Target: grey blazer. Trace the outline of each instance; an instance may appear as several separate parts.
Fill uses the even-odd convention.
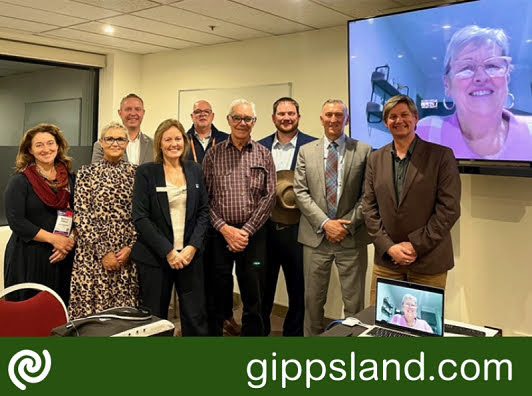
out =
[[[145,163],[149,162],[153,162],[154,158],[153,147],[153,140],[149,137],[141,132],[139,137],[140,141],[140,148],[139,165]],[[99,140],[94,143],[91,162],[93,163],[98,162],[103,158],[103,149],[100,144]],[[124,150],[123,159],[124,161],[128,161],[127,154]]]
[[[298,242],[314,248],[321,244],[325,234],[319,228],[327,218],[327,210],[324,169],[324,137],[302,146],[299,152],[295,169],[294,184],[294,191],[296,195],[296,202],[302,213],[299,228]],[[346,137],[346,143],[343,170],[343,186],[337,209],[337,218],[352,221],[348,227],[349,235],[340,243],[343,247],[350,248],[366,245],[369,241],[365,228],[361,210],[361,201],[363,194],[363,185],[366,163],[372,147],[365,143]]]

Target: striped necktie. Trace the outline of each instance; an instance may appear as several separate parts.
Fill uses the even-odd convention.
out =
[[[337,146],[339,145],[335,142],[331,142],[329,145],[325,168],[325,180],[328,217],[333,220],[336,216],[337,204],[338,175],[338,151]]]

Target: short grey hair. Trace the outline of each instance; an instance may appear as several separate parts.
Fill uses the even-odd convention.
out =
[[[345,116],[349,116],[347,107],[343,101],[339,99],[328,99],[323,103],[322,108],[322,109],[328,104],[341,104],[343,107]]]
[[[417,299],[416,297],[408,293],[403,296],[401,305],[404,305],[405,301],[408,300],[412,300],[416,305],[417,307]]]
[[[444,75],[448,75],[451,68],[450,63],[455,59],[456,55],[468,45],[472,43],[476,47],[486,44],[494,43],[500,48],[503,56],[508,56],[509,52],[509,39],[503,29],[495,28],[482,28],[476,25],[468,25],[455,32],[452,37],[447,46],[444,61]]]
[[[229,111],[228,115],[232,115],[233,113],[233,109],[238,105],[250,105],[252,109],[253,115],[253,117],[257,117],[256,116],[255,104],[252,102],[242,98],[238,98],[240,99],[236,99],[231,102]]]
[[[108,130],[113,129],[119,129],[123,131],[126,138],[128,138],[128,134],[127,130],[121,123],[114,121],[112,121],[104,126],[101,131],[100,135],[100,139],[104,137]]]

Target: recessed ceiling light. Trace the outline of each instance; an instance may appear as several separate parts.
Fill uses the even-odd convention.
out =
[[[433,56],[432,59],[433,61],[437,61],[439,59],[435,56]]]
[[[109,26],[105,26],[104,31],[109,34],[113,34],[115,30],[114,27],[107,25]]]
[[[405,56],[402,54],[398,54],[397,56],[398,58],[402,58]]]
[[[528,39],[527,38],[526,43],[532,43],[532,39]]]
[[[451,25],[443,25],[442,28],[445,29],[450,29],[451,27]]]

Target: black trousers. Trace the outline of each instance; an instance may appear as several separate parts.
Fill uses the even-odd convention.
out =
[[[218,232],[210,225],[206,233],[205,242],[204,263],[205,285],[206,300],[209,331],[210,336],[217,336],[216,316],[217,306],[216,307],[215,284],[216,277],[215,270],[215,265],[214,265],[216,256],[214,247],[215,245]],[[223,297],[221,297],[224,302],[224,319],[230,319],[233,315],[233,291],[234,287],[233,278],[231,275],[230,281],[230,285],[225,292]]]
[[[243,304],[242,325],[241,336],[264,336],[264,330],[262,315],[262,301],[263,297],[266,254],[266,231],[263,227],[250,237],[247,247],[242,252],[234,253],[227,250],[227,243],[221,233],[217,233],[213,245],[214,267],[214,292],[216,308],[216,322],[215,335],[223,336],[223,322],[229,309],[227,305],[233,302],[227,300],[228,290],[232,293],[233,282],[232,273],[234,263],[236,265],[235,270]]]
[[[268,220],[266,224],[267,234],[267,256],[266,278],[263,309],[263,318],[265,329],[265,336],[271,332],[270,317],[272,311],[280,267],[282,267],[286,283],[288,298],[288,310],[283,325],[283,336],[303,336],[304,310],[304,278],[302,245],[297,242],[298,230],[298,224],[287,226],[276,223]]]
[[[139,282],[142,305],[150,309],[153,315],[163,319],[167,319],[172,288],[174,284],[178,295],[182,336],[208,336],[208,328],[205,297],[202,254],[199,250],[192,262],[182,269],[174,270],[168,264],[156,267],[138,263]]]

